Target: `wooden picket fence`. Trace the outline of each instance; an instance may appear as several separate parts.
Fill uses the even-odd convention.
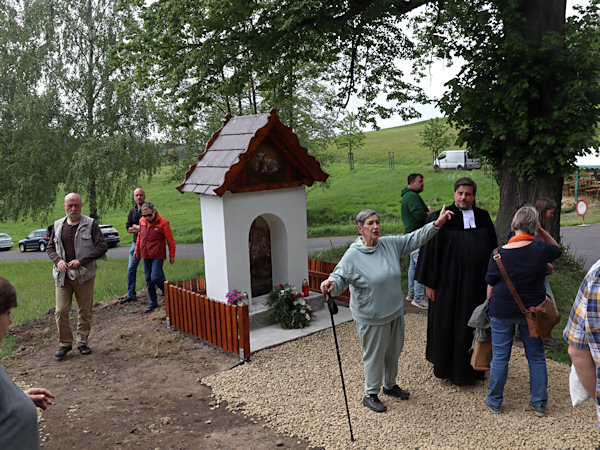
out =
[[[308,270],[309,278],[308,282],[310,290],[320,292],[320,286],[321,282],[328,278],[330,274],[334,269],[337,264],[318,260],[308,258]],[[338,302],[348,307],[350,299],[350,294],[348,290],[335,297]]]
[[[166,316],[168,325],[195,336],[220,347],[227,351],[240,355],[241,358],[246,359],[250,358],[249,314],[248,305],[231,305],[211,299],[206,296],[206,286],[204,277],[180,282],[165,281],[164,286]]]

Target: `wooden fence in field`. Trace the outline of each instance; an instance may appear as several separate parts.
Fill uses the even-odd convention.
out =
[[[310,290],[320,292],[320,286],[321,282],[328,278],[329,275],[334,269],[337,264],[313,259],[308,258],[308,270],[309,278],[308,282]],[[350,299],[350,294],[348,290],[339,295],[334,298],[339,302],[348,306]]]
[[[248,305],[231,305],[206,297],[205,278],[196,279],[176,282],[165,281],[164,288],[166,316],[168,325],[195,336],[220,347],[227,351],[237,354],[244,359],[248,359],[250,355],[249,316]]]

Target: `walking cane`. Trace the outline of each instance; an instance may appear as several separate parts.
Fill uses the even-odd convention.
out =
[[[350,433],[350,437],[352,442],[354,442],[354,440],[350,416],[347,397],[344,379],[343,375],[342,366],[337,337],[333,315],[338,313],[338,307],[330,293],[325,293],[325,296],[330,314],[332,327],[336,350],[339,367],[340,371],[341,380],[345,403]]]

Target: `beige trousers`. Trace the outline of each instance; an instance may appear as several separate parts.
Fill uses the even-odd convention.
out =
[[[78,308],[78,320],[76,334],[76,340],[77,346],[87,344],[89,334],[91,328],[93,303],[94,277],[80,285],[79,280],[72,280],[65,276],[64,287],[55,283],[56,293],[56,303],[55,318],[59,334],[59,338],[60,346],[72,346],[73,338],[69,317],[72,305],[72,298],[74,293]]]

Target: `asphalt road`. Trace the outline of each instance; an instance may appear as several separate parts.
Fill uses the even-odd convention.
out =
[[[572,255],[581,262],[586,272],[600,257],[600,224],[594,224],[587,226],[561,227],[561,239],[563,244],[569,248]],[[355,240],[356,236],[347,236],[345,237],[315,238],[308,239],[307,249],[309,254],[313,252],[327,249],[333,247],[338,247]],[[36,251],[29,251],[21,254],[18,249],[0,253],[0,260],[22,260],[47,259],[46,254]],[[202,244],[177,245],[177,258],[203,257],[203,248]],[[129,246],[109,249],[106,256],[112,258],[128,258]]]
[[[583,267],[586,271],[600,258],[600,224],[592,224],[588,226],[574,226],[561,228],[561,238],[562,244],[570,249],[570,253],[578,260],[582,263]]]
[[[328,249],[334,247],[340,247],[347,243],[353,242],[357,236],[349,236],[347,237],[316,238],[308,239],[307,249],[309,254],[313,252]],[[48,258],[45,252],[33,251],[29,251],[22,253],[15,247],[10,251],[0,252],[0,260],[33,260],[37,259],[42,260]],[[203,257],[203,244],[187,244],[185,245],[178,245],[176,253],[178,258],[188,258]],[[109,249],[107,253],[107,258],[128,258],[129,254],[130,246],[125,247],[118,247]]]

